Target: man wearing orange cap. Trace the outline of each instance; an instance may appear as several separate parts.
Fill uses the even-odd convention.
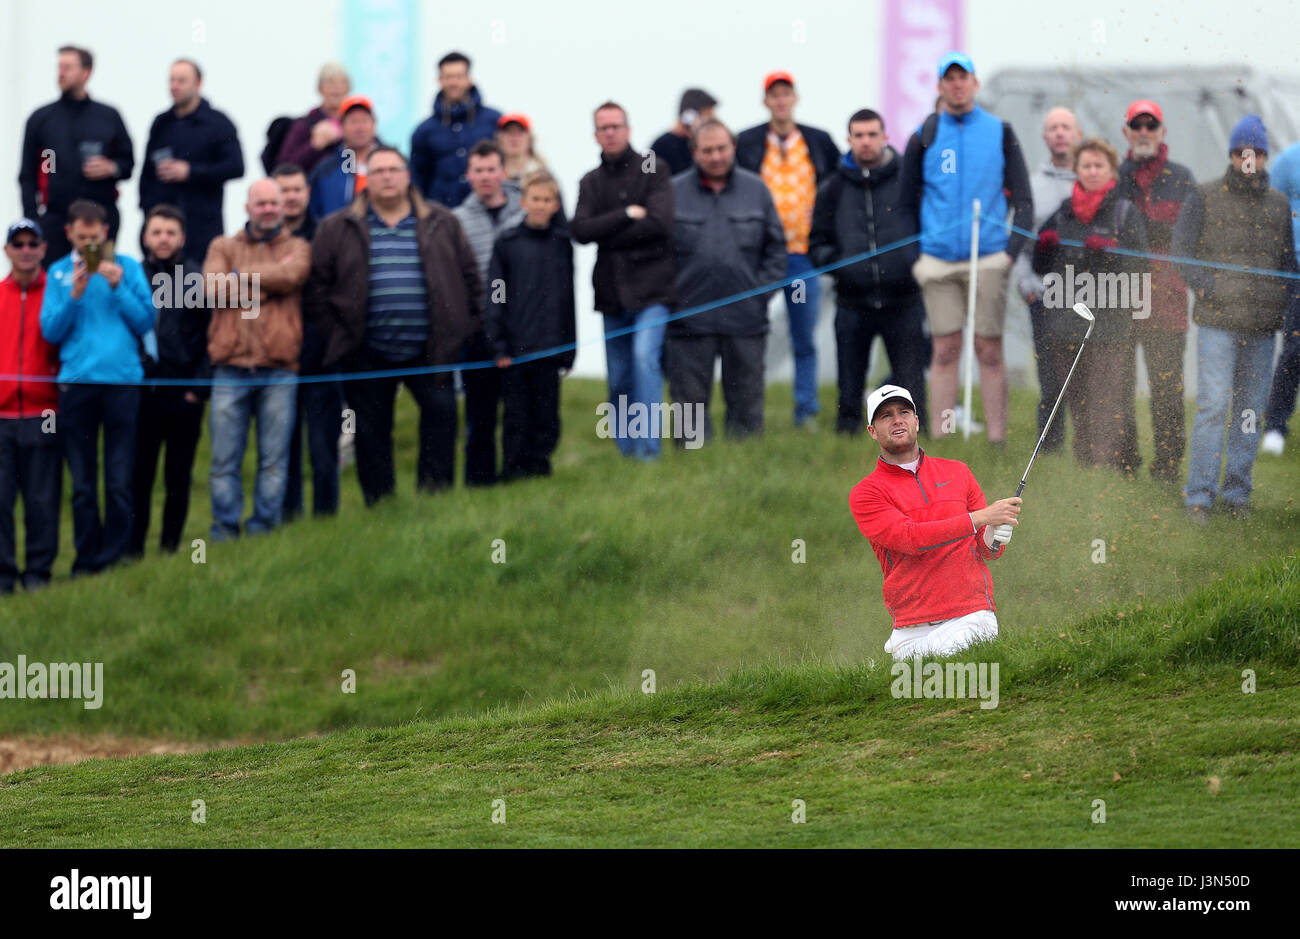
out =
[[[1133,321],[1133,342],[1141,344],[1150,385],[1155,455],[1149,471],[1155,480],[1172,484],[1180,481],[1179,467],[1186,446],[1183,377],[1184,350],[1188,325],[1186,283],[1170,262],[1152,260],[1148,262],[1151,273],[1150,317]],[[1128,107],[1122,132],[1131,149],[1118,172],[1117,197],[1131,201],[1143,213],[1151,253],[1169,254],[1175,224],[1183,204],[1195,191],[1195,180],[1188,167],[1169,161],[1161,106],[1150,100],[1137,100]]]
[[[328,215],[351,204],[353,196],[366,188],[366,171],[369,154],[381,145],[376,135],[376,124],[372,102],[366,96],[355,94],[344,98],[339,109],[342,137],[334,155],[321,160],[311,174],[309,213],[315,223]]]
[[[784,227],[787,243],[787,277],[804,275],[814,267],[808,256],[813,210],[818,186],[835,173],[841,155],[828,132],[795,122],[793,114],[798,100],[791,73],[777,70],[765,76],[763,102],[771,116],[769,121],[741,132],[736,140],[736,164],[761,176],[768,187]],[[817,395],[817,361],[814,335],[820,300],[819,280],[816,276],[795,281],[784,288],[794,362],[794,424],[816,430],[815,415],[820,411]]]

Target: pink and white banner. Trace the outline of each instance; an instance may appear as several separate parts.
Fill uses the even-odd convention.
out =
[[[891,140],[899,151],[927,114],[933,110],[938,79],[937,66],[943,55],[952,50],[964,51],[964,0],[884,0],[883,109]]]

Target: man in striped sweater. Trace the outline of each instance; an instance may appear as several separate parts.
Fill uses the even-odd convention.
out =
[[[465,340],[478,331],[483,292],[478,266],[462,227],[447,208],[427,201],[413,189],[406,159],[393,148],[380,147],[370,155],[368,188],[355,196],[347,208],[326,218],[318,227],[312,246],[312,270],[305,298],[306,312],[326,334],[323,367],[340,363],[344,372],[381,372],[377,376],[344,383],[348,405],[355,413],[357,474],[366,504],[371,505],[395,489],[392,431],[398,382],[405,383],[420,407],[417,489],[436,490],[452,486],[457,413],[449,366],[458,362]]]

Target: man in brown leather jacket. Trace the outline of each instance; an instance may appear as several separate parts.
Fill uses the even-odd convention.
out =
[[[248,534],[265,533],[280,523],[287,477],[289,441],[293,423],[298,362],[302,334],[301,295],[310,267],[309,243],[289,233],[283,224],[283,202],[278,183],[265,178],[250,186],[247,205],[249,221],[240,232],[212,240],[203,268],[208,303],[212,311],[207,345],[214,377],[210,416],[211,450],[210,486],[213,515],[211,538],[216,541],[239,537],[243,500],[241,470],[251,416],[256,413],[259,453],[252,512],[243,529]]]

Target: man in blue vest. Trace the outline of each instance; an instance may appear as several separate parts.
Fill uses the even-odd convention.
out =
[[[990,443],[1005,446],[1007,383],[1002,341],[1008,273],[1026,238],[1007,229],[1009,206],[1015,227],[1027,231],[1033,223],[1032,189],[1022,151],[1012,127],[974,104],[979,85],[972,60],[961,52],[950,52],[938,64],[940,106],[911,137],[905,153],[900,184],[901,200],[918,210],[921,230],[920,256],[912,271],[922,290],[933,343],[930,382],[930,433],[936,439],[953,429],[952,416],[956,403],[970,272],[972,202],[978,198],[981,205],[974,347],[980,366],[980,386]]]

